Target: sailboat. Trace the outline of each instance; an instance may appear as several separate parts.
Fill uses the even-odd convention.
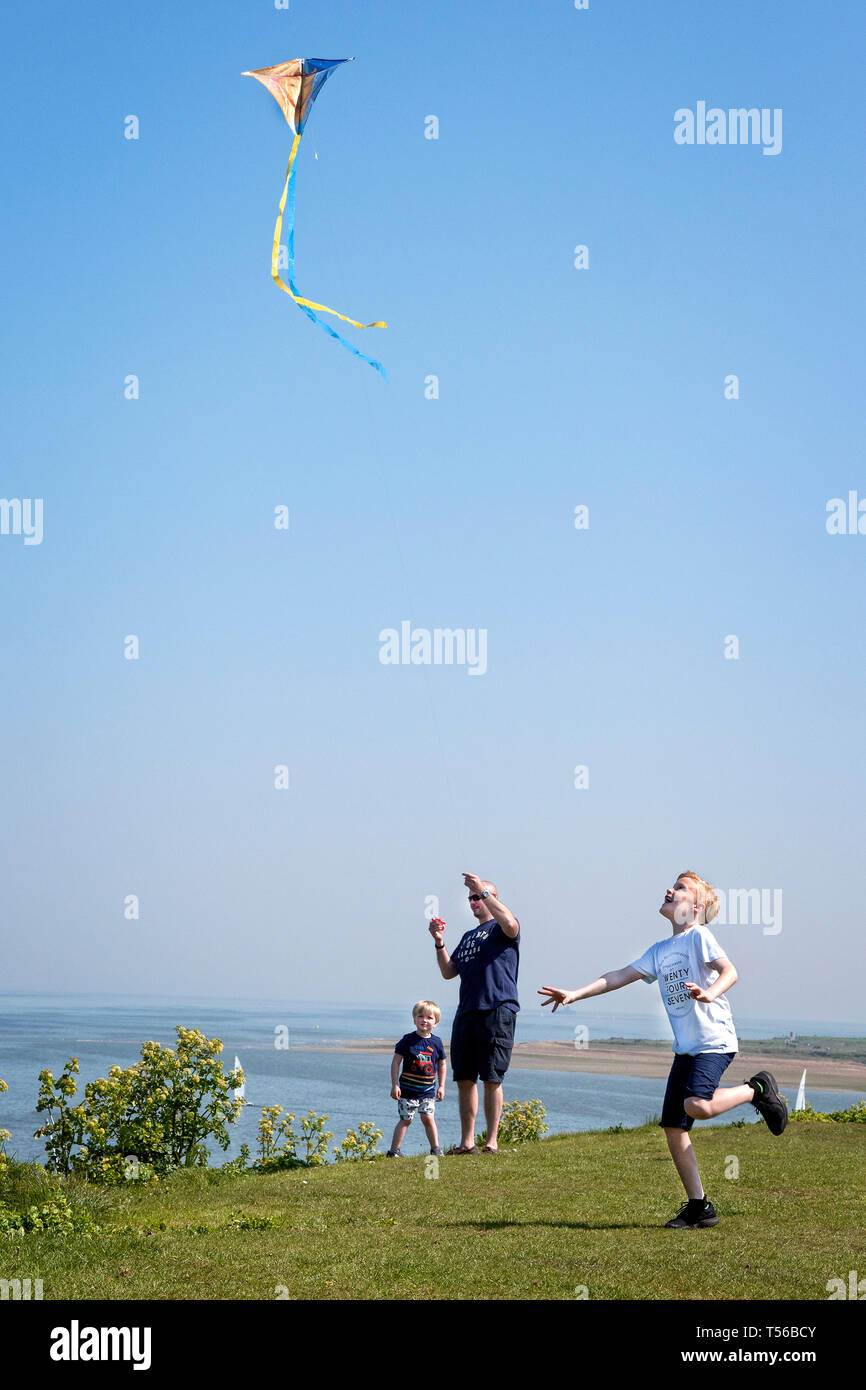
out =
[[[794,1111],[806,1110],[805,1086],[806,1069],[804,1068],[800,1082],[794,1107]]]
[[[253,1104],[245,1099],[245,1079],[238,1088],[234,1090],[234,1096],[236,1100],[240,1099],[245,1106]],[[239,1059],[236,1054],[234,1064],[234,1071],[242,1070],[241,1064]]]

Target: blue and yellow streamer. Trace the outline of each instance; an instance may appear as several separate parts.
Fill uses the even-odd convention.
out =
[[[382,320],[365,324],[300,295],[294,280],[295,165],[302,133],[315,98],[334,68],[346,60],[296,59],[273,67],[242,74],[253,76],[269,89],[278,101],[294,135],[275,227],[272,252],[271,275],[276,285],[291,297],[309,318],[350,352],[376,369],[387,383],[387,375],[381,363],[363,353],[334,329],[318,317],[319,313],[329,314],[360,329],[387,326]],[[287,262],[287,283],[281,277],[279,271],[279,249],[284,214],[286,218]]]

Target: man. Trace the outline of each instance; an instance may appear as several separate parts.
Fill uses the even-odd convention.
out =
[[[476,1155],[475,1126],[478,1105],[477,1080],[484,1082],[484,1109],[487,1126],[485,1153],[498,1153],[497,1139],[502,1107],[502,1081],[509,1066],[519,1005],[517,991],[520,926],[513,914],[499,900],[495,884],[467,873],[463,875],[476,927],[463,935],[452,957],[444,944],[444,924],[435,919],[428,927],[434,939],[440,972],[445,980],[460,977],[460,996],[451,1036],[451,1061],[454,1079],[458,1086],[461,1127],[461,1143],[449,1152]]]

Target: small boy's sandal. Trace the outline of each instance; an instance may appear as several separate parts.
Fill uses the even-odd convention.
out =
[[[769,1072],[760,1071],[746,1081],[746,1084],[753,1088],[755,1095],[752,1103],[765,1122],[773,1135],[780,1135],[788,1124],[787,1101],[779,1094],[774,1077]]]
[[[447,1155],[476,1155],[478,1152],[477,1147],[473,1146],[468,1148],[457,1146],[453,1146],[447,1150]]]
[[[488,1154],[497,1154],[500,1152],[498,1147],[494,1148],[489,1146],[490,1145],[485,1145],[482,1150],[483,1153]]]

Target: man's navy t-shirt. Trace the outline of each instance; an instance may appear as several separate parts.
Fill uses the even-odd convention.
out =
[[[444,1046],[436,1033],[424,1038],[414,1031],[403,1036],[395,1045],[395,1053],[403,1057],[403,1066],[398,1082],[402,1095],[408,1099],[426,1098],[436,1094],[439,1062],[445,1060]]]
[[[450,958],[460,976],[460,993],[457,1013],[462,1013],[474,1010],[489,1010],[505,1005],[515,1013],[519,1010],[517,987],[520,932],[516,938],[509,937],[493,919],[465,933]]]

